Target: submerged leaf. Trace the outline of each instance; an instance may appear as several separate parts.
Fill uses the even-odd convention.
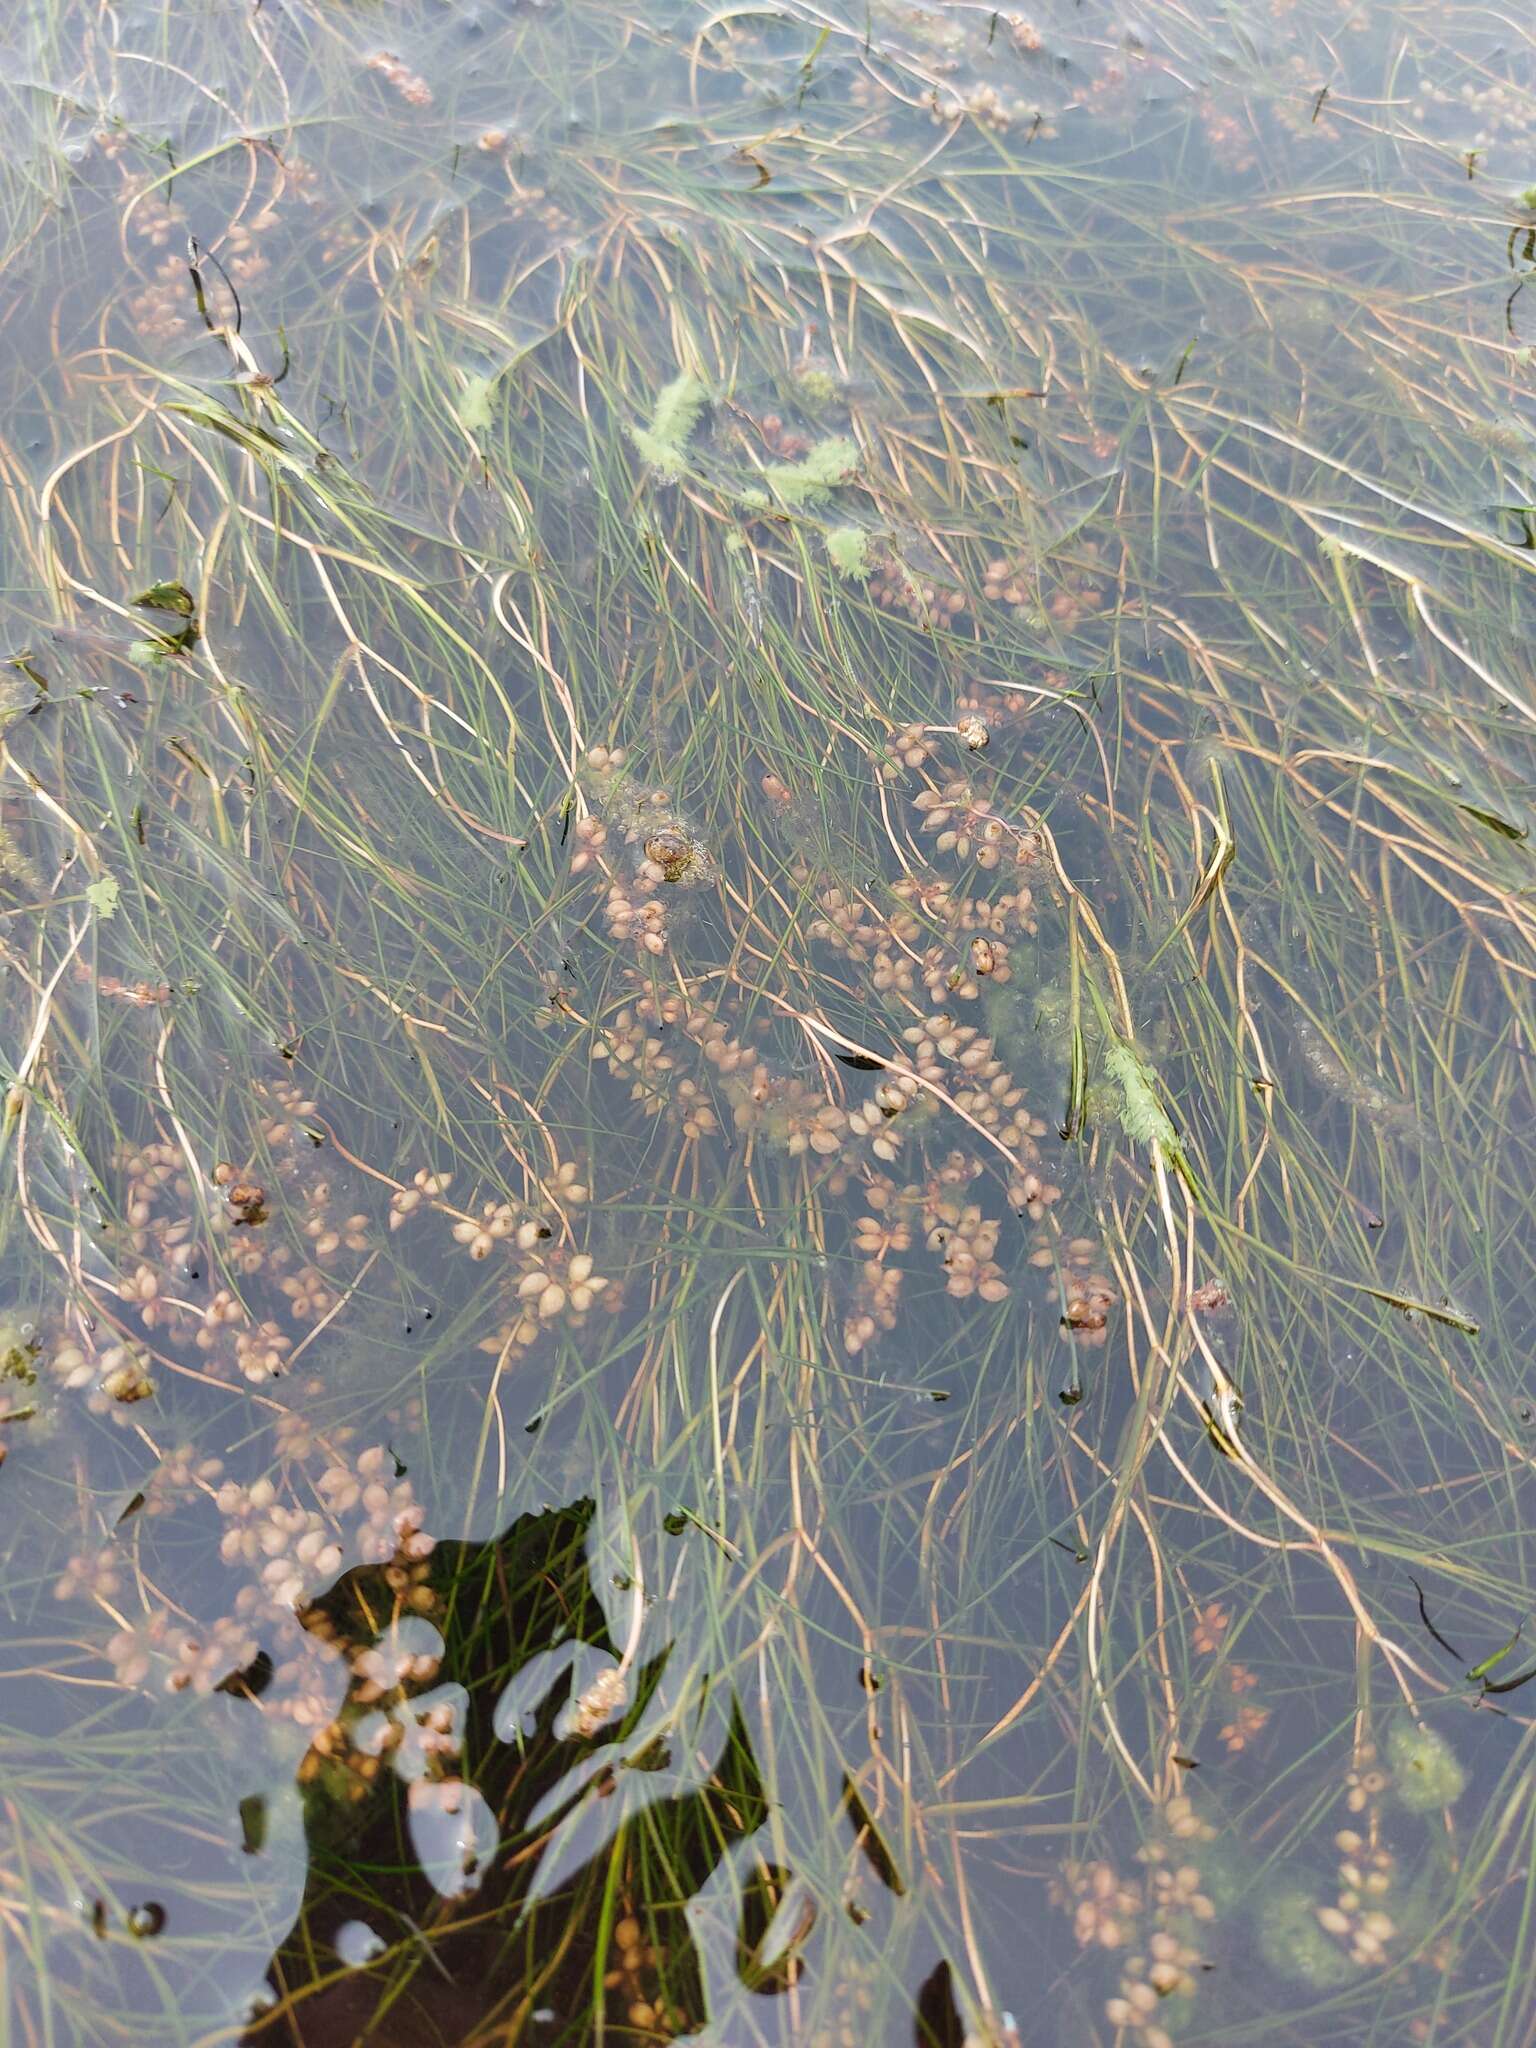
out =
[[[1447,1303],[1436,1305],[1392,1290],[1365,1285],[1361,1290],[1368,1295],[1409,1315],[1421,1316],[1474,1336],[1480,1334],[1480,1325],[1476,1320],[1462,1314]]]
[[[193,620],[177,633],[156,633],[152,636],[135,640],[128,648],[128,658],[138,667],[150,667],[173,656],[190,652],[200,637],[197,622]]]
[[[460,423],[471,433],[484,433],[491,427],[493,420],[493,396],[498,379],[494,376],[469,376],[458,398],[455,409]]]
[[[195,601],[191,593],[180,582],[164,581],[153,585],[132,600],[135,607],[173,612],[189,619],[195,611]]]
[[[120,899],[120,886],[115,876],[106,873],[86,886],[86,897],[98,918],[104,921],[109,920],[115,915]]]
[[[1529,836],[1529,827],[1522,823],[1516,823],[1479,805],[1463,801],[1459,807],[1471,817],[1501,835],[1517,843],[1525,841]]]

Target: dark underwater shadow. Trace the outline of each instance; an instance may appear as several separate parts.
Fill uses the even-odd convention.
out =
[[[594,1507],[585,1500],[518,1520],[488,1544],[439,1543],[425,1565],[356,1568],[300,1616],[304,1626],[346,1654],[353,1672],[345,1704],[307,1752],[299,1777],[309,1866],[300,1911],[267,1971],[274,2003],[246,2027],[244,2048],[449,2048],[658,2043],[693,2035],[710,2019],[692,1922],[698,1896],[724,1857],[768,1819],[768,1800],[739,1701],[717,1702],[726,1740],[685,1792],[664,1790],[673,1763],[666,1738],[625,1745],[657,1690],[668,1652],[627,1674],[626,1696],[599,1725],[584,1707],[620,1658],[592,1583],[587,1541]],[[737,1972],[754,1995],[773,2000],[791,1988],[804,1961],[761,1965],[757,1951],[789,1876],[764,1864],[743,1887],[736,1937]],[[910,2035],[917,2048],[963,2048],[964,2032],[943,1960],[918,1990]],[[367,1652],[393,1632],[408,1643],[412,1627],[441,1641],[441,1654],[393,1684]],[[591,1853],[547,1878],[574,1823]],[[635,1798],[635,1774],[653,1774],[659,1796]],[[450,1739],[432,1752],[433,1712]],[[764,2035],[788,2034],[765,2012]]]

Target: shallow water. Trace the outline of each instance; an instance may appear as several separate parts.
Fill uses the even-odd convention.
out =
[[[0,1982],[6,2043],[1117,2043],[1526,2043],[1536,2031],[1527,1900],[1536,1869],[1524,1641],[1532,1453],[1532,420],[1536,61],[1519,17],[1477,4],[1044,7],[453,5],[31,5],[4,29],[0,249],[0,944],[5,948],[0,1435]]]

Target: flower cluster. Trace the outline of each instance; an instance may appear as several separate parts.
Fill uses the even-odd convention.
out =
[[[1096,613],[1105,600],[1106,592],[1104,584],[1097,580],[1104,572],[1099,559],[1100,549],[1097,541],[1087,541],[1082,544],[1080,561],[1059,568],[1056,587],[1046,606],[1048,616],[1061,629],[1070,631],[1085,617]]]
[[[607,1276],[595,1272],[592,1254],[551,1244],[519,1261],[509,1282],[509,1312],[496,1331],[479,1344],[484,1353],[517,1355],[529,1349],[542,1332],[558,1321],[579,1330],[598,1303],[616,1311],[622,1292]]]
[[[927,1250],[938,1254],[946,1275],[946,1292],[961,1299],[974,1293],[987,1302],[1003,1300],[1009,1290],[995,1259],[1000,1223],[984,1217],[977,1203],[963,1201],[956,1189],[975,1176],[975,1162],[955,1152],[926,1184],[923,1193],[922,1217]]]
[[[394,1559],[414,1561],[430,1556],[436,1540],[423,1532],[423,1509],[416,1503],[409,1479],[391,1477],[392,1457],[383,1446],[367,1448],[349,1463],[337,1462],[321,1473],[315,1484],[334,1522],[361,1507],[362,1515],[349,1546],[366,1563],[385,1564]]]
[[[285,1457],[272,1475],[214,1486],[220,1467],[184,1448],[166,1458],[146,1489],[145,1510],[156,1511],[152,1488],[167,1496],[209,1500],[224,1524],[218,1551],[224,1564],[245,1575],[226,1614],[205,1623],[191,1622],[162,1602],[145,1599],[140,1612],[127,1621],[110,1605],[126,1580],[120,1553],[112,1545],[74,1555],[54,1589],[61,1600],[96,1600],[121,1624],[103,1646],[117,1685],[204,1695],[231,1688],[267,1655],[270,1660],[262,1688],[263,1710],[310,1732],[312,1747],[300,1777],[311,1777],[335,1750],[339,1665],[348,1652],[324,1609],[305,1606],[351,1559],[379,1569],[386,1604],[393,1597],[395,1619],[382,1637],[351,1655],[356,1712],[435,1678],[443,1644],[424,1616],[436,1607],[427,1561],[434,1546],[408,1482],[382,1447],[370,1447],[353,1459],[330,1445],[330,1462],[314,1479],[311,1505],[300,1497],[304,1461],[321,1449],[321,1439],[289,1430],[285,1437]],[[426,1712],[401,1730],[400,1741],[424,1751],[445,1746],[445,1729]]]
[[[418,1215],[435,1211],[450,1219],[450,1234],[473,1261],[484,1262],[496,1254],[506,1261],[505,1284],[517,1311],[481,1348],[494,1353],[510,1343],[516,1350],[528,1347],[543,1326],[564,1315],[577,1328],[611,1282],[595,1271],[592,1255],[555,1243],[556,1221],[539,1209],[505,1200],[486,1200],[466,1210],[456,1209],[446,1198],[453,1175],[424,1169],[391,1197],[390,1229],[398,1229]],[[591,1192],[574,1160],[558,1164],[542,1191],[557,1213],[585,1202]]]
[[[353,1681],[352,1697],[359,1706],[372,1706],[386,1696],[404,1692],[405,1688],[431,1685],[440,1669],[443,1640],[429,1624],[411,1618],[394,1624],[374,1643],[365,1647],[354,1647],[350,1659]]]
[[[120,164],[121,192],[130,247],[146,260],[139,285],[127,295],[126,308],[134,327],[146,339],[172,342],[192,332],[198,320],[197,303],[186,260],[187,215],[181,206],[146,188],[146,177],[130,173]],[[314,175],[293,159],[278,168],[276,192],[247,217],[240,213],[219,233],[208,234],[208,245],[220,268],[203,270],[202,284],[215,318],[219,304],[233,312],[223,281],[251,285],[270,265],[263,243],[280,224],[279,197],[289,186],[299,190]],[[118,982],[107,991],[129,1001],[163,1003],[170,992],[147,982],[132,988]],[[121,158],[121,136],[103,134],[96,139],[109,160]]]
[[[1149,1867],[1148,1896],[1158,1918],[1165,1923],[1179,1919],[1209,1923],[1215,1916],[1214,1903],[1204,1891],[1198,1866],[1188,1862],[1175,1864],[1170,1856],[1145,1850],[1140,1854]],[[1179,1815],[1180,1820],[1187,1826],[1187,1816]]]
[[[1218,1652],[1230,1624],[1230,1612],[1218,1602],[1210,1602],[1196,1610],[1195,1624],[1191,1637],[1192,1647],[1198,1655],[1214,1656]]]
[[[997,1258],[1001,1226],[965,1191],[985,1170],[983,1156],[951,1149],[922,1180],[900,1189],[882,1173],[942,1115],[946,1100],[1018,1159],[1007,1197],[1018,1211],[1039,1222],[1061,1193],[1035,1166],[1046,1125],[1026,1112],[1023,1090],[1006,1070],[990,1037],[942,1012],[905,1030],[909,1066],[887,1070],[860,1099],[838,1098],[801,1073],[778,1073],[767,1055],[731,1032],[726,999],[700,999],[686,990],[638,993],[595,1033],[592,1056],[624,1083],[645,1114],[671,1117],[690,1139],[711,1134],[727,1112],[735,1129],[793,1158],[820,1165],[828,1194],[862,1185],[871,1214],[854,1222],[854,1248],[866,1254],[843,1319],[844,1346],[854,1354],[894,1324],[903,1276],[889,1255],[907,1249],[918,1235],[939,1258],[950,1295],[997,1303],[1010,1291]],[[831,886],[820,891],[823,931],[877,974],[881,965],[880,928],[865,900]],[[964,906],[940,883],[924,910],[952,911],[957,924],[1020,919],[1029,910],[1029,891],[1021,885],[991,906]],[[916,895],[892,915],[899,933],[919,919]]]
[[[1245,1703],[1236,1709],[1233,1721],[1224,1725],[1219,1732],[1219,1738],[1230,1754],[1239,1754],[1263,1731],[1270,1719],[1269,1710],[1252,1703]]]
[[[390,1453],[375,1445],[352,1460],[339,1458],[319,1474],[314,1486],[324,1511],[298,1504],[287,1479],[264,1476],[247,1485],[227,1479],[213,1497],[225,1524],[219,1551],[226,1564],[242,1565],[254,1573],[266,1599],[274,1606],[295,1610],[337,1575],[348,1552],[366,1563],[411,1565],[429,1556],[436,1540],[423,1531],[424,1516],[407,1479],[393,1477]],[[348,1532],[346,1520],[358,1516]]]
[[[260,1645],[246,1615],[221,1617],[202,1632],[182,1635],[176,1646],[176,1663],[165,1676],[165,1687],[174,1693],[189,1690],[200,1696],[208,1696],[233,1675],[245,1671],[255,1662]]]
[[[980,82],[961,88],[950,87],[933,94],[929,108],[930,118],[935,125],[948,126],[960,119],[968,119],[997,133],[1003,133],[1018,125],[1028,125],[1033,139],[1050,139],[1056,134],[1055,125],[1045,119],[1036,103],[1027,98],[1003,94],[990,84]]]
[[[867,1260],[862,1264],[859,1277],[843,1327],[844,1348],[850,1356],[856,1355],[873,1341],[879,1331],[888,1332],[896,1327],[902,1276],[901,1268],[888,1266],[877,1260]]]
[[[973,1026],[960,1024],[947,1013],[934,1013],[904,1031],[912,1069],[925,1080],[946,1086],[952,1106],[992,1136],[1022,1164],[1009,1183],[1008,1198],[1012,1206],[1037,1222],[1060,1197],[1061,1189],[1040,1176],[1038,1139],[1046,1135],[1047,1124],[1027,1111],[1023,1090],[998,1058],[993,1040]]]
[[[1164,1801],[1160,1816],[1163,1829],[1169,1842],[1173,1844],[1214,1839],[1216,1830],[1196,1814],[1192,1799],[1186,1794],[1177,1794]],[[1153,1862],[1166,1861],[1166,1855],[1161,1842],[1154,1840],[1139,1852],[1143,1860]]]
[[[667,931],[666,906],[653,895],[659,884],[656,878],[641,874],[631,883],[617,882],[611,883],[604,905],[604,914],[609,936],[618,941],[633,941],[650,953],[660,955],[667,950]]]
[[[551,1250],[540,1264],[524,1275],[517,1287],[518,1299],[531,1307],[531,1311],[542,1322],[547,1322],[569,1309],[577,1320],[592,1307],[599,1293],[608,1287],[610,1281],[593,1271],[593,1258],[587,1253],[566,1254]]]
[[[1479,73],[1445,84],[1431,75],[1419,77],[1408,114],[1437,138],[1452,142],[1463,156],[1484,152],[1500,144],[1511,145],[1527,155],[1536,124],[1536,106],[1526,80]]]
[[[782,416],[773,411],[762,416],[757,423],[764,443],[782,461],[794,461],[805,455],[810,444],[804,433],[787,428]]]
[[[391,1195],[389,1207],[389,1230],[397,1230],[426,1203],[433,1204],[444,1194],[453,1177],[451,1173],[433,1173],[424,1168],[416,1170],[411,1186],[398,1189]]]
[[[184,210],[153,195],[141,197],[142,180],[125,179],[124,200],[137,200],[128,216],[133,240],[141,245],[144,255],[159,252],[141,275],[145,279],[127,298],[127,309],[134,327],[145,337],[162,342],[177,340],[190,331],[194,310],[184,255],[186,222]]]
[[[486,1201],[477,1215],[464,1215],[452,1225],[453,1240],[464,1246],[472,1260],[483,1261],[494,1251],[498,1242],[509,1240],[518,1251],[530,1252],[551,1234],[549,1225],[534,1215],[522,1214],[511,1203]],[[439,1183],[447,1183],[444,1175]]]
[[[1362,1815],[1375,1810],[1390,1783],[1390,1775],[1380,1764],[1376,1743],[1366,1740],[1357,1747],[1353,1765],[1346,1777],[1346,1806],[1352,1815]]]
[[[627,1706],[629,1698],[628,1680],[621,1666],[614,1664],[602,1667],[569,1705],[557,1726],[562,1737],[588,1740],[594,1737]]]
[[[979,1205],[964,1199],[964,1191],[982,1170],[979,1161],[954,1151],[923,1182],[900,1186],[882,1174],[869,1177],[864,1197],[872,1213],[859,1217],[853,1232],[853,1247],[865,1255],[843,1329],[845,1349],[852,1355],[865,1348],[879,1332],[895,1328],[903,1274],[900,1266],[885,1263],[891,1255],[906,1252],[920,1233],[926,1250],[938,1256],[948,1295],[994,1303],[1003,1300],[1010,1290],[994,1257],[1000,1224],[983,1216]]]
[[[269,259],[262,247],[262,240],[277,224],[278,216],[276,208],[270,205],[261,209],[248,220],[238,220],[231,223],[224,236],[223,257],[232,279],[239,284],[251,284],[269,268]]]
[[[915,802],[941,850],[970,862],[972,875],[960,881],[908,870],[888,885],[855,882],[817,870],[794,848],[786,865],[793,883],[816,898],[809,936],[836,949],[890,1012],[895,1054],[850,1048],[835,1055],[847,1068],[884,1068],[860,1091],[818,1038],[819,1066],[806,1067],[803,1041],[793,1040],[787,1068],[776,1058],[777,1034],[789,1030],[726,983],[677,981],[663,993],[642,967],[628,968],[623,999],[594,1022],[590,1054],[646,1118],[667,1119],[687,1144],[703,1143],[724,1129],[809,1170],[821,1198],[863,1189],[870,1214],[854,1219],[851,1237],[861,1256],[843,1318],[844,1348],[855,1354],[895,1324],[904,1276],[901,1255],[920,1235],[952,1298],[998,1304],[1010,1291],[1000,1260],[1001,1222],[968,1187],[982,1174],[1002,1178],[1014,1210],[1039,1225],[1061,1194],[1044,1170],[1040,1143],[1048,1134],[989,1032],[953,1014],[1010,982],[1020,941],[1034,935],[1044,840],[1031,819],[1002,816],[970,781],[921,791]],[[585,757],[581,780],[594,809],[577,824],[572,871],[601,876],[630,938],[647,903],[663,906],[657,932],[670,931],[672,889],[698,886],[717,872],[665,790],[636,778],[621,750],[597,747]],[[1090,1267],[1076,1275],[1082,1286],[1068,1298],[1069,1324],[1102,1336],[1112,1291]],[[522,1285],[527,1339],[542,1300],[558,1307],[572,1298],[562,1274],[531,1265]],[[880,762],[892,774],[926,763],[931,750],[924,727],[895,732]],[[928,1143],[948,1110],[994,1147],[933,1157]],[[977,749],[992,729],[986,714],[972,708],[947,732]],[[485,1212],[459,1233],[483,1257],[488,1238],[511,1223]],[[883,1184],[886,1169],[909,1157],[915,1163],[908,1189]],[[791,792],[775,778],[765,793],[793,810]],[[975,884],[1007,861],[1005,886]]]
[[[55,1596],[60,1599],[83,1598],[100,1601],[107,1601],[120,1589],[122,1561],[114,1546],[106,1545],[97,1550],[72,1554],[64,1572],[55,1584]]]
[[[1258,162],[1257,140],[1250,122],[1234,111],[1218,105],[1209,97],[1201,96],[1200,117],[1208,148],[1226,172],[1237,174],[1250,172]]]
[[[280,1499],[274,1480],[264,1477],[247,1486],[226,1480],[214,1498],[226,1525],[220,1543],[220,1557],[228,1564],[241,1564],[256,1572],[266,1595],[273,1603],[295,1607],[324,1581],[339,1572],[343,1553],[329,1523],[317,1512]]]

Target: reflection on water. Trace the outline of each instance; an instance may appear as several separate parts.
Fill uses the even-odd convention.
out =
[[[621,1663],[589,1575],[586,1544],[593,1520],[590,1502],[525,1518],[488,1546],[441,1545],[409,1601],[442,1617],[444,1632],[409,1614],[378,1634],[378,1619],[401,1604],[382,1572],[351,1574],[302,1617],[307,1630],[351,1664],[352,1686],[302,1768],[309,1860],[305,1898],[293,1930],[273,1961],[272,1988],[290,1995],[249,2038],[347,2038],[389,1998],[388,2039],[462,2039],[496,2027],[516,2038],[586,2039],[599,2021],[625,2030],[687,2032],[705,2009],[687,1908],[721,1858],[762,1823],[762,1788],[739,1717],[727,1717],[720,1757],[696,1754],[711,1735],[666,1695],[666,1648],[641,1666]],[[666,1888],[654,1897],[647,1866],[648,1819],[669,1849]],[[358,1868],[371,1871],[368,1924],[350,1918]],[[330,1952],[348,1967],[315,1986],[315,1959]],[[472,1674],[472,1684],[437,1681],[455,1670]],[[595,1972],[606,1996],[593,2007]]]
[[[0,945],[4,950],[0,1339],[0,1994],[18,2042],[921,2044],[1523,2042],[1531,2036],[1526,1501],[1532,1458],[1531,406],[1536,78],[1524,24],[1475,0],[1284,0],[1225,10],[879,4],[624,10],[557,0],[355,11],[317,0],[176,10],[39,0],[6,26],[0,240]]]

